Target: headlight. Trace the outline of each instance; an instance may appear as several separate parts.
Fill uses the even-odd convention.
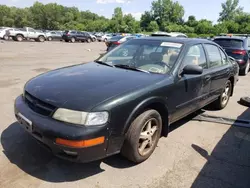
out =
[[[91,113],[85,112],[72,110],[61,108],[60,108],[53,114],[53,118],[60,121],[76,124],[85,125],[87,126],[100,125],[107,123],[109,116],[108,112],[89,112]]]

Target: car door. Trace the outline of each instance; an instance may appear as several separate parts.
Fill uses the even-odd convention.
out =
[[[175,110],[172,113],[172,121],[178,120],[196,110],[200,109],[207,102],[209,94],[211,82],[211,76],[208,70],[208,65],[207,60],[204,49],[202,44],[196,44],[191,46],[190,46],[187,52],[182,61],[182,66],[181,64],[180,72],[186,65],[191,64],[195,64],[199,66],[203,67],[203,73],[200,75],[187,75],[177,76],[174,84],[174,88],[172,92],[172,96],[175,100],[171,101]]]
[[[55,39],[56,39],[56,33],[52,31],[51,33],[50,33],[52,38]]]
[[[209,69],[211,76],[210,98],[212,100],[216,99],[223,91],[223,90],[228,79],[230,75],[230,66],[228,63],[227,57],[224,51],[221,49],[216,45],[212,44],[204,44],[205,50],[208,58],[209,64]]]
[[[36,31],[34,29],[30,28],[28,28],[28,34],[27,32],[28,36],[27,34],[28,38],[37,38],[36,33]]]
[[[62,38],[62,34],[60,32],[56,32],[56,36],[57,40],[61,40]]]

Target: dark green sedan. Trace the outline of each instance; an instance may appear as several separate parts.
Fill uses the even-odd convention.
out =
[[[208,105],[221,110],[229,103],[229,98],[233,95],[234,87],[238,79],[239,68],[236,62],[232,61],[220,47],[211,41],[198,39],[146,37],[138,39],[133,39],[117,47],[93,62],[62,68],[45,73],[32,79],[25,85],[23,94],[18,97],[15,102],[15,114],[17,119],[22,127],[58,157],[77,162],[87,162],[104,158],[121,152],[123,156],[136,163],[143,162],[153,153],[161,136],[167,136],[170,125],[191,113]]]

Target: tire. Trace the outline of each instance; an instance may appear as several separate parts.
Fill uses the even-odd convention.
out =
[[[250,97],[242,97],[239,102],[240,104],[245,106],[250,107]]]
[[[9,40],[9,37],[6,35],[4,35],[3,38],[5,40]]]
[[[65,40],[65,42],[69,42],[69,40]]]
[[[96,38],[92,38],[92,42],[96,42]]]
[[[90,43],[91,41],[90,37],[89,39],[88,37],[87,42]]]
[[[44,42],[45,41],[45,37],[43,36],[39,36],[38,39],[39,42]]]
[[[241,75],[246,76],[248,74],[250,66],[249,62],[248,62],[245,68],[245,69],[240,72]]]
[[[213,109],[220,110],[224,109],[227,105],[229,101],[231,94],[233,87],[232,89],[232,84],[230,80],[228,80],[225,85],[223,92],[218,99],[211,104],[211,106]]]
[[[107,42],[107,39],[105,37],[104,42]]]
[[[148,159],[154,151],[161,135],[162,125],[162,119],[160,115],[157,111],[153,110],[147,110],[140,115],[134,120],[130,126],[128,131],[125,136],[125,140],[121,151],[121,154],[129,160],[135,163],[140,163]],[[149,122],[151,122],[151,126],[150,127]]]
[[[71,41],[73,44],[76,40],[73,36],[70,41]]]
[[[19,42],[23,41],[23,36],[21,35],[17,35],[16,38],[17,41]]]
[[[52,37],[48,37],[48,41],[52,41],[54,39]]]

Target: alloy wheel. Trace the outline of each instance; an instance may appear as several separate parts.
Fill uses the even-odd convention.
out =
[[[155,118],[151,118],[145,123],[142,129],[140,134],[139,141],[138,151],[141,156],[144,156],[151,152],[151,151],[154,147],[155,144],[157,140],[157,132],[159,128],[159,124],[157,120]]]
[[[227,84],[222,94],[221,102],[222,104],[223,105],[227,104],[228,101],[230,96],[230,84]]]

